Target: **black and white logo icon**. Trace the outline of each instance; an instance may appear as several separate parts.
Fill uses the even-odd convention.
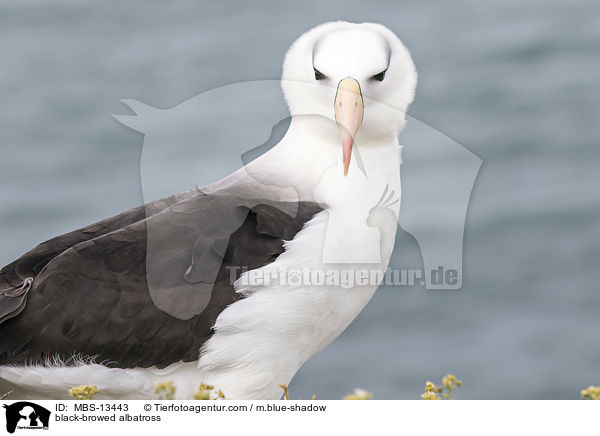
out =
[[[48,429],[49,421],[51,412],[45,408],[34,403],[25,401],[21,401],[8,405],[4,405],[6,417],[6,429],[10,434],[14,433],[16,429]]]

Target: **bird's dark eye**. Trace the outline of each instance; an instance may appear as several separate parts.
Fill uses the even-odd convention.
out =
[[[385,77],[387,70],[387,69],[377,74],[372,76],[371,79],[374,80],[379,81],[383,81]]]
[[[315,68],[313,67],[315,78],[315,80],[322,80],[326,78],[326,76]]]

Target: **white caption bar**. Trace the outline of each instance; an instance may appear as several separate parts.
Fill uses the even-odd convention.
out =
[[[1,426],[10,433],[22,436],[29,434],[42,435],[106,435],[112,432],[146,434],[220,434],[267,435],[323,434],[348,435],[408,435],[436,433],[449,435],[564,434],[582,434],[596,431],[600,412],[600,401],[317,401],[139,401],[2,401]]]

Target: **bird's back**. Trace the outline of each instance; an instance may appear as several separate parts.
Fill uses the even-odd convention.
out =
[[[266,204],[229,195],[207,195],[198,191],[190,191],[136,208],[114,217],[50,240],[38,246],[0,271],[0,364],[18,364],[42,362],[58,358],[64,362],[74,358],[93,358],[110,366],[125,368],[157,366],[164,367],[174,362],[197,360],[200,347],[212,334],[212,328],[220,312],[239,298],[233,287],[232,273],[239,275],[242,266],[251,269],[270,263],[284,250],[282,240],[292,239],[308,220],[321,209],[313,203],[293,204],[298,213],[288,214],[289,204]],[[193,316],[174,316],[168,308],[193,308],[200,297],[207,300]],[[208,295],[194,295],[196,289],[209,289]],[[167,308],[161,306],[160,297],[168,303]],[[157,289],[159,297],[150,293]]]

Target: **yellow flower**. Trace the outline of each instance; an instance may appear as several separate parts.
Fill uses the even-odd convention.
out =
[[[210,392],[206,390],[201,390],[201,389],[194,393],[193,398],[196,400],[210,400]]]
[[[97,386],[81,385],[82,386],[74,387],[68,390],[70,396],[77,400],[91,400],[99,391]]]
[[[456,378],[454,375],[450,374],[447,374],[442,380],[442,384],[448,389],[452,389],[454,386],[456,382]]]
[[[421,396],[422,399],[427,400],[438,400],[442,399],[439,395],[447,400],[451,399],[450,396],[451,392],[457,387],[461,386],[462,382],[456,378],[457,377],[451,374],[447,374],[442,380],[442,386],[436,386],[432,381],[427,381],[425,387],[425,392]]]
[[[343,400],[368,400],[372,398],[373,394],[363,389],[362,389],[356,388],[353,393],[348,395],[343,398]]]
[[[590,386],[586,389],[581,390],[581,395],[582,399],[591,400],[600,400],[600,386]]]
[[[435,386],[431,381],[427,381],[425,387],[425,391],[427,392],[431,392],[435,391]]]
[[[154,392],[158,397],[159,400],[174,400],[174,394],[177,388],[173,385],[172,381],[168,380],[169,381],[160,382],[155,384]]]
[[[422,394],[421,395],[421,399],[424,400],[440,400],[440,397],[433,391],[427,391]]]
[[[225,395],[221,390],[215,391],[213,390],[215,389],[213,385],[209,385],[204,383],[201,383],[197,392],[192,396],[196,400],[208,400],[215,399],[213,400],[221,399],[225,399]],[[211,394],[215,394],[212,396],[211,398]]]
[[[446,399],[450,399],[450,395],[453,390],[457,387],[461,386],[462,382],[456,378],[457,377],[451,374],[447,374],[442,380],[442,384],[443,384],[447,391],[447,392],[442,394]]]

